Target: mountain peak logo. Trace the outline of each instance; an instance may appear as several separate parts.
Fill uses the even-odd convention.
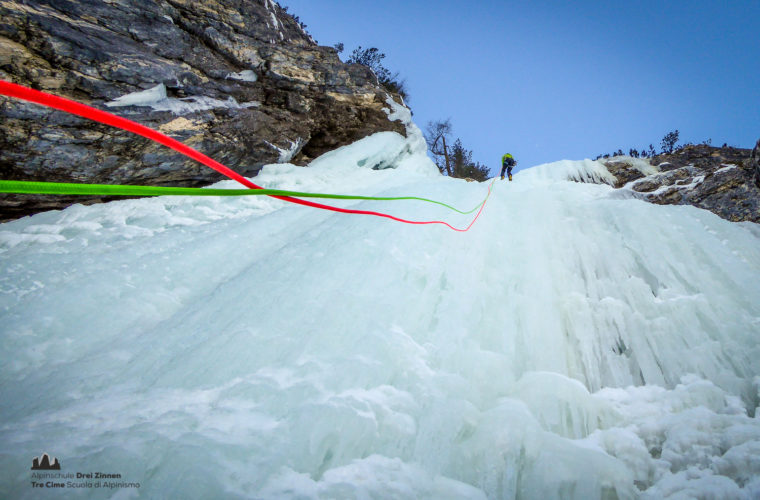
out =
[[[60,470],[61,468],[60,464],[57,458],[51,457],[46,453],[42,453],[41,457],[34,457],[32,466],[30,470]]]

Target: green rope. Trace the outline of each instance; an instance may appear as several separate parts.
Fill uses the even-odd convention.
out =
[[[401,200],[416,200],[440,205],[462,214],[469,214],[481,207],[483,201],[469,211],[462,211],[445,203],[425,198],[412,196],[392,197],[380,197],[301,192],[284,190],[268,189],[222,189],[121,185],[99,184],[88,184],[45,182],[0,180],[0,193],[65,195],[118,196],[245,196],[255,195],[284,196],[306,198],[317,198],[384,201]]]

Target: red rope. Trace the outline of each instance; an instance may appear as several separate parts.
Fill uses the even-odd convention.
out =
[[[213,169],[251,189],[264,189],[222,164],[192,148],[155,130],[135,122],[81,103],[2,80],[0,80],[0,94],[28,101],[72,114],[134,133],[164,145]],[[347,209],[332,206],[292,197],[272,195],[272,197],[289,202],[320,209],[349,214],[357,214],[378,216],[409,224],[442,224],[456,231],[464,232],[470,229],[482,211],[485,201],[471,223],[464,229],[456,228],[443,221],[413,221],[400,218],[384,213],[371,211]],[[491,191],[491,186],[489,186],[489,196]]]

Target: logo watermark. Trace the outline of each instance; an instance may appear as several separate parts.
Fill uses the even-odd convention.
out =
[[[129,481],[120,473],[114,472],[90,471],[64,472],[58,459],[44,452],[41,456],[33,458],[32,465],[31,484],[32,488],[61,489],[104,488],[102,489],[141,488],[141,483]]]
[[[40,457],[34,457],[33,462],[31,469],[34,470],[60,470],[61,468],[60,464],[57,458],[53,457],[52,458],[53,463],[51,463],[51,457],[47,453],[43,453]]]

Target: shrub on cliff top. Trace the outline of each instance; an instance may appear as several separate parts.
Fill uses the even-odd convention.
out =
[[[368,67],[374,72],[378,79],[379,84],[387,91],[398,94],[407,102],[409,98],[408,93],[405,87],[405,81],[399,78],[399,72],[393,73],[382,65],[382,60],[387,56],[375,47],[364,49],[360,46],[354,49],[346,62],[350,64],[361,64]]]

